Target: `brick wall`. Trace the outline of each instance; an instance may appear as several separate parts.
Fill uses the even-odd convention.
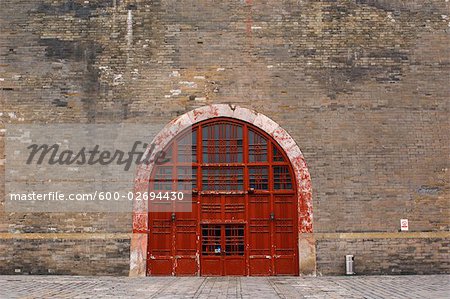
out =
[[[354,271],[357,275],[374,274],[429,274],[450,273],[450,267],[449,260],[450,256],[448,239],[437,238],[417,239],[406,239],[402,238],[398,239],[387,238],[385,239],[335,239],[321,240],[317,242],[317,259],[318,273],[324,275],[344,275],[346,267],[345,262],[345,255],[350,254],[354,255]]]
[[[397,232],[401,218],[409,218],[411,231],[448,232],[450,215],[449,166],[450,147],[449,138],[450,3],[443,1],[383,1],[219,1],[95,1],[3,0],[0,12],[0,130],[7,123],[61,123],[166,122],[194,108],[214,103],[231,103],[254,109],[275,120],[292,135],[303,152],[312,175],[315,233],[356,232]],[[131,232],[130,215],[78,214],[33,214],[7,213],[0,206],[0,233],[81,232]],[[317,243],[319,272],[333,274],[342,273],[344,248],[352,248],[360,255],[371,246],[370,258],[356,261],[361,273],[391,273],[398,263],[400,239],[372,240],[322,240]],[[411,249],[404,249],[413,266],[397,266],[409,273],[448,272],[448,264],[441,262],[444,256],[437,247],[449,240],[422,240],[408,240]],[[18,242],[29,249],[10,251],[2,261],[14,259],[17,265],[1,266],[0,271],[7,272],[29,259],[32,252],[44,256],[42,248],[27,240]],[[106,273],[103,267],[79,267],[69,263],[58,273]],[[0,198],[4,198],[4,139],[0,137]],[[124,274],[128,266],[122,261],[111,262],[121,269],[113,273]],[[433,268],[421,257],[420,252],[427,252],[432,256]],[[84,249],[94,260],[102,256],[88,246]],[[55,267],[43,258],[42,269]],[[393,265],[379,266],[386,257]]]
[[[28,239],[16,240],[12,239],[4,240],[0,243],[0,249],[2,252],[0,259],[0,273],[5,274],[43,274],[96,275],[122,275],[127,276],[129,269],[129,250],[130,242],[129,238],[109,240],[107,239],[84,239],[78,240],[70,239],[70,235],[65,237],[51,239]]]

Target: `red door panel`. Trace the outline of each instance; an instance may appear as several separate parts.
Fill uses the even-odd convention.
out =
[[[225,260],[224,271],[224,275],[229,275],[242,276],[246,275],[245,259],[243,258],[226,258]]]
[[[271,237],[270,216],[271,212],[270,205],[270,195],[259,196],[253,195],[249,197],[249,219],[248,223],[249,229],[249,239],[248,237],[249,247],[248,251],[249,257],[249,275],[262,276],[271,274]]]
[[[179,213],[176,215],[175,228],[175,243],[175,271],[176,275],[195,275],[198,273],[197,260],[197,220],[194,212],[192,213]]]
[[[197,258],[197,220],[195,208],[193,212],[177,213],[173,219],[172,213],[165,212],[151,213],[149,220],[149,242],[147,268],[147,272],[151,275],[195,275],[198,273]]]
[[[275,275],[298,275],[296,269],[295,264],[297,263],[296,258],[292,255],[288,256],[276,256],[274,260],[275,260]]]
[[[258,257],[250,256],[249,259],[249,275],[252,276],[266,276],[271,275],[271,256],[263,257]]]
[[[223,253],[224,259],[224,275],[246,275],[245,258],[245,240],[244,235],[245,229],[244,225],[225,225],[221,227],[225,234],[225,238],[223,238],[223,245],[225,249]]]
[[[245,196],[241,195],[226,195],[228,196],[224,196],[224,220],[237,221],[244,221],[245,219]]]
[[[202,221],[213,220],[221,219],[222,211],[221,196],[219,195],[205,195],[201,196],[201,218],[200,218]]]
[[[151,213],[154,214],[149,220],[149,252],[147,262],[147,272],[151,275],[172,275],[173,267],[172,249],[173,243],[172,224],[169,213]]]
[[[222,258],[222,229],[221,225],[203,225],[201,229],[202,238],[201,243],[201,274],[209,276],[217,276],[222,275],[222,267],[223,263]]]
[[[210,258],[208,257],[203,257],[201,260],[201,266],[200,264],[201,270],[201,275],[204,276],[221,276],[222,274],[222,268],[221,259]]]
[[[296,221],[294,221],[296,210],[293,210],[295,197],[294,195],[278,195],[274,197],[274,217],[275,215],[274,223],[274,238],[273,242],[275,250],[275,256],[274,260],[275,266],[275,275],[297,275],[297,242]]]
[[[197,274],[197,261],[195,256],[193,257],[177,257],[175,260],[175,273],[176,275],[187,276],[193,276]]]
[[[162,258],[152,257],[148,264],[149,266],[149,270],[148,268],[149,275],[156,276],[160,275],[165,276],[173,275],[172,270],[173,272],[173,261],[171,257],[166,258]]]

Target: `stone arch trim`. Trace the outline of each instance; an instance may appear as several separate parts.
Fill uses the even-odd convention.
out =
[[[269,134],[280,146],[285,152],[293,168],[297,185],[299,233],[299,260],[300,274],[307,275],[315,275],[316,268],[315,240],[312,234],[313,230],[312,194],[311,179],[303,154],[294,140],[284,129],[271,119],[264,115],[253,110],[233,105],[223,104],[216,104],[198,108],[180,116],[168,123],[158,134],[151,143],[155,146],[153,153],[163,149],[177,135],[193,125],[202,121],[219,117],[229,117],[250,123]],[[133,205],[133,232],[130,247],[130,276],[146,276],[146,270],[148,215],[148,207],[145,201],[135,201]],[[153,164],[146,165],[142,164],[137,171],[134,184],[134,192],[146,192],[148,185],[148,179],[152,171]]]

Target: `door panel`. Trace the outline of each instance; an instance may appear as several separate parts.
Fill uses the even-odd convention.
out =
[[[189,276],[196,275],[197,273],[197,261],[195,256],[191,257],[177,257],[175,261],[175,274],[178,275],[184,275]]]
[[[223,254],[224,260],[224,275],[246,275],[245,258],[245,250],[244,225],[226,225],[221,228],[225,230],[225,238],[223,243],[225,250]]]
[[[149,250],[147,262],[147,272],[151,275],[172,275],[173,269],[173,256],[172,249],[173,245],[172,222],[170,219],[170,214],[168,213],[158,212],[160,213],[152,213],[152,216],[149,220]]]
[[[149,217],[149,247],[148,249],[147,272],[152,275],[195,275],[198,273],[197,258],[197,223],[196,208],[193,212],[187,213],[177,213],[173,219],[172,213],[166,212],[153,212]]]
[[[214,276],[219,275],[246,275],[245,254],[245,240],[244,233],[245,229],[244,225],[226,225],[221,224],[217,225],[202,225],[202,242],[201,246],[202,250],[201,261],[201,274]]]
[[[275,217],[274,238],[275,257],[274,261],[275,265],[275,275],[297,275],[297,245],[296,226],[296,222],[294,217],[296,212],[293,208],[294,204],[295,196],[291,195],[278,195],[274,197],[274,213]]]
[[[190,213],[180,213],[176,214],[175,227],[175,242],[174,240],[175,248],[174,247],[175,254],[175,273],[178,275],[196,275],[198,271],[197,262],[197,217],[196,217],[195,209]]]
[[[271,275],[272,271],[271,270],[271,256],[261,257],[250,256],[249,259],[249,275],[252,276],[266,276]]]
[[[200,266],[201,268],[201,275],[204,276],[219,276],[223,275],[222,272],[221,258],[217,259],[208,257],[202,257]]]
[[[151,275],[155,276],[160,275],[165,276],[172,275],[173,268],[173,264],[172,257],[165,258],[161,258],[155,257],[156,258],[152,258],[149,262],[149,267],[150,267],[149,271],[149,275]]]
[[[242,276],[246,275],[245,266],[245,259],[243,258],[235,258],[229,257],[225,259],[224,271],[224,275],[235,275]]]
[[[229,196],[224,196],[223,203],[224,201],[224,220],[229,220],[236,221],[241,220],[241,221],[245,220],[245,196],[239,195],[227,195]]]
[[[248,240],[249,244],[249,275],[270,275],[271,271],[271,238],[270,215],[271,211],[270,206],[270,195],[258,196],[254,195],[249,197],[249,236]]]
[[[221,196],[219,195],[202,195],[201,200],[201,218],[199,218],[203,221],[210,220],[214,220],[221,219],[222,217],[222,211]]]
[[[202,275],[222,275],[222,264],[223,266],[222,257],[222,229],[221,225],[203,225],[201,231],[202,236],[201,245],[201,262],[200,266]]]
[[[297,262],[296,258],[292,255],[288,256],[275,256],[275,275],[298,275],[297,272],[295,265]]]

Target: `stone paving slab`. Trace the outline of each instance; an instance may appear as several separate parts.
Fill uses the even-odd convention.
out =
[[[431,298],[435,299],[444,298],[450,298],[450,275],[404,276],[364,276],[342,277],[149,277],[139,278],[117,277],[47,276],[0,276],[0,298],[99,298],[209,298],[255,298],[259,299],[270,298],[365,298]]]

